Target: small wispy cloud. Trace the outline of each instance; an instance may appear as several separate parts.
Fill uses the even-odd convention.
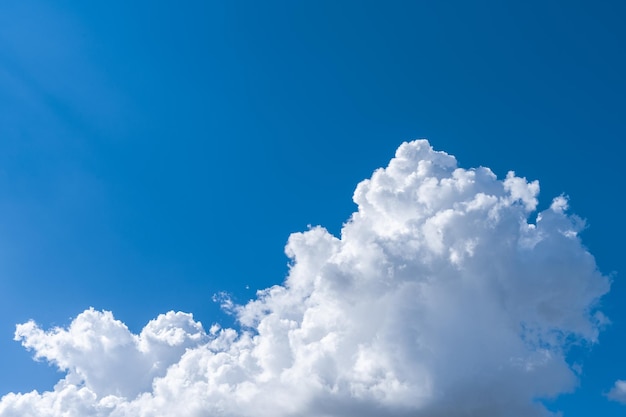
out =
[[[598,271],[593,257],[577,237],[584,224],[567,213],[567,200],[561,196],[546,210],[536,214],[539,185],[510,173],[501,181],[488,168],[460,169],[454,157],[434,150],[425,139],[403,144],[387,167],[379,170],[357,187],[353,197],[358,207],[336,238],[319,226],[291,236],[285,250],[292,261],[286,282],[258,292],[257,298],[242,306],[220,296],[239,321],[240,331],[213,325],[208,333],[189,314],[169,312],[156,318],[135,336],[109,312],[84,311],[65,329],[42,330],[33,321],[17,326],[16,340],[68,374],[50,392],[5,395],[0,402],[0,416],[99,417],[171,416],[338,417],[365,416],[414,417],[499,416],[524,417],[550,415],[539,401],[575,389],[577,376],[565,356],[570,345],[595,343],[603,321],[596,302],[609,291],[610,281]]]
[[[617,380],[614,385],[612,389],[608,392],[607,396],[610,400],[618,402],[626,405],[626,380]]]

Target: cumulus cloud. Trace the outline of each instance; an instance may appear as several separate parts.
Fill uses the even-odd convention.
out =
[[[607,395],[610,400],[622,403],[622,404],[626,404],[626,381],[622,380],[617,380],[612,388]]]
[[[208,332],[188,314],[170,312],[152,321],[136,336],[108,312],[84,311],[65,329],[43,330],[31,322],[17,326],[16,339],[35,353],[68,373],[50,392],[10,393],[0,400],[0,416],[101,417],[205,416],[228,417],[339,417],[366,416],[415,417],[500,416],[521,417],[550,415],[539,400],[575,389],[578,379],[565,355],[573,344],[591,345],[596,342],[604,317],[597,309],[598,299],[609,290],[609,280],[598,271],[594,259],[578,239],[585,222],[568,213],[567,199],[559,195],[548,209],[537,214],[539,184],[510,173],[502,180],[486,167],[461,169],[453,156],[433,150],[425,139],[402,144],[389,164],[358,185],[353,198],[358,207],[336,238],[320,226],[290,236],[285,251],[292,261],[286,282],[258,292],[257,298],[242,306],[225,299],[224,303],[239,319],[240,329],[223,329],[214,324]]]

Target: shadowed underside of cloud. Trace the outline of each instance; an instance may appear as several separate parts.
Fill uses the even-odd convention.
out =
[[[578,217],[567,214],[567,199],[557,196],[548,210],[535,214],[539,185],[510,173],[501,181],[487,168],[461,169],[452,155],[434,151],[426,140],[402,144],[389,164],[358,185],[353,197],[358,208],[336,238],[320,227],[291,235],[285,250],[292,261],[286,282],[259,292],[256,299],[238,307],[225,299],[225,306],[236,313],[242,329],[222,329],[216,324],[207,332],[189,314],[168,312],[152,321],[136,336],[108,312],[84,311],[67,327],[44,331],[31,321],[17,326],[16,337],[39,358],[47,360],[68,373],[50,392],[5,395],[0,402],[0,417],[75,417],[198,416],[241,417],[334,416],[445,417],[549,416],[539,401],[576,388],[577,378],[564,356],[571,344],[594,344],[605,317],[595,309],[598,299],[609,290],[609,280],[598,272],[594,259],[577,237],[584,224]]]

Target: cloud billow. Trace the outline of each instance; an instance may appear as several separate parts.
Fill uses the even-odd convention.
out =
[[[567,212],[567,198],[555,197],[549,209],[536,214],[539,184],[516,176],[512,171],[501,181],[487,168],[459,169],[453,156],[433,150],[425,139],[402,144],[389,164],[358,185],[353,197],[358,209],[346,223],[338,239],[319,226],[290,236],[285,251],[292,261],[286,282],[258,292],[256,299],[244,305],[227,304],[239,320],[240,330],[222,329],[216,324],[207,332],[189,314],[169,312],[150,322],[139,335],[134,335],[108,312],[84,311],[65,329],[42,330],[34,322],[18,325],[15,338],[35,353],[68,373],[50,392],[5,395],[0,402],[0,417],[131,417],[184,416],[195,417],[349,417],[358,416],[421,417],[501,416],[520,417],[551,415],[539,401],[575,389],[578,377],[565,357],[569,346],[594,344],[605,318],[596,308],[599,298],[609,291],[610,280],[601,274],[579,238],[585,222]]]

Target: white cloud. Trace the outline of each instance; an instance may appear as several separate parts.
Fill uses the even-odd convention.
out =
[[[626,381],[622,380],[617,380],[612,388],[606,396],[611,400],[619,402],[626,405]]]
[[[451,155],[434,151],[424,140],[402,144],[387,168],[375,171],[371,179],[360,182],[353,196],[358,208],[336,239],[320,226],[291,236],[285,249],[292,262],[286,282],[259,292],[256,299],[241,307],[224,301],[238,316],[242,331],[212,327],[208,334],[187,314],[170,312],[152,321],[139,335],[134,335],[108,312],[85,311],[66,329],[42,330],[31,322],[17,326],[16,336],[25,346],[68,373],[51,392],[6,395],[0,402],[0,416],[100,417],[213,416],[243,417],[332,416],[448,417],[543,416],[549,414],[538,401],[576,388],[577,376],[564,357],[570,344],[594,344],[604,317],[595,309],[598,299],[609,290],[609,280],[598,272],[594,259],[582,245],[577,234],[585,224],[577,217],[568,215],[566,197],[557,197],[550,208],[534,217],[540,185],[510,173],[501,181],[487,168],[461,169]]]
[[[178,361],[187,348],[197,346],[207,339],[201,325],[195,322],[190,314],[169,312],[148,323],[139,335],[133,335],[123,323],[114,319],[110,312],[98,312],[91,309],[80,314],[71,324],[68,330],[58,328],[48,332],[41,331],[32,321],[16,326],[16,340],[21,340],[24,346],[35,351],[35,357],[47,360],[68,373],[65,381],[75,384],[84,383],[86,387],[100,395],[114,395],[132,397],[151,388],[152,381],[156,377],[164,375],[169,366]]]

